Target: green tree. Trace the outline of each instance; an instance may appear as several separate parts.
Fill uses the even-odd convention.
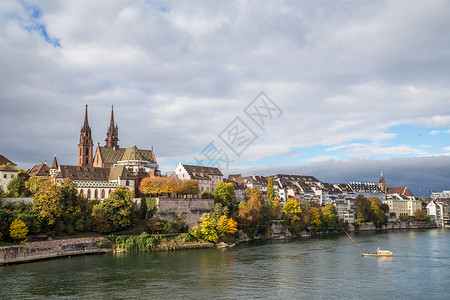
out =
[[[9,196],[15,197],[26,196],[26,188],[24,179],[20,176],[15,176],[15,177],[11,179],[7,186],[7,188]]]
[[[140,219],[146,219],[147,217],[147,213],[148,209],[147,202],[145,198],[141,198],[141,203],[140,207],[139,214]]]
[[[103,205],[99,204],[95,204],[93,207],[92,212],[93,228],[96,232],[104,234],[105,233],[110,233],[112,230],[112,224],[106,211],[106,210]]]
[[[203,191],[201,195],[201,199],[214,199],[214,193],[210,192],[212,191],[206,190],[204,191]]]
[[[267,199],[270,207],[272,207],[272,204],[274,200],[275,196],[274,190],[273,179],[271,176],[268,180],[267,189],[267,193],[266,191],[267,197]]]
[[[177,211],[173,213],[173,217],[171,223],[171,228],[172,228],[177,231],[182,231],[186,226],[186,219],[183,213]]]
[[[337,216],[336,207],[332,204],[327,204],[321,209],[320,218],[321,220],[323,225],[329,230],[335,229],[336,228],[337,220]]]
[[[228,207],[230,211],[234,211],[237,206],[236,198],[235,196],[233,183],[226,183],[222,181],[221,181],[217,183],[217,184],[214,191],[214,195],[215,203],[219,203],[223,205]]]
[[[30,192],[33,197],[40,189],[42,185],[42,180],[38,177],[34,175],[30,177],[26,183],[26,187]]]
[[[133,203],[131,199],[133,198],[133,194],[128,188],[124,187],[119,187],[112,191],[109,197],[101,204],[104,209],[106,214],[108,218],[111,222],[111,228],[113,231],[117,231],[125,229],[131,226],[133,221]]]
[[[430,222],[430,216],[427,215],[424,210],[420,209],[417,209],[414,213],[415,220],[418,221],[425,221]]]
[[[10,228],[10,237],[15,240],[24,240],[26,237],[28,233],[28,228],[24,222],[19,219],[16,219],[11,223]]]
[[[147,227],[150,233],[158,233],[161,231],[162,227],[161,221],[158,215],[155,215],[148,219],[147,223]]]
[[[361,223],[372,220],[372,213],[371,204],[369,200],[361,194],[356,197],[355,203],[355,207],[358,221],[358,223]]]
[[[3,186],[0,185],[0,198],[5,197],[5,193],[3,189]]]
[[[399,217],[400,221],[404,222],[409,221],[409,217],[410,219],[409,215],[403,214],[402,213]]]

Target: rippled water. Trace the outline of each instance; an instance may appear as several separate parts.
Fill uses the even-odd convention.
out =
[[[0,299],[130,299],[134,298],[195,299],[224,299],[247,298],[282,299],[450,299],[450,231],[439,229],[427,230],[401,231],[385,233],[373,233],[357,234],[353,236],[365,250],[374,251],[379,247],[394,252],[393,258],[360,257],[361,250],[345,235],[307,239],[297,239],[284,242],[253,243],[229,249],[212,249],[192,250],[167,253],[148,253],[75,257],[27,264],[0,267]]]

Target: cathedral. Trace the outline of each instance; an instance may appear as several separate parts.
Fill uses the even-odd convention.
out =
[[[54,166],[55,162],[52,164],[53,176],[56,182],[61,182],[64,178],[68,178],[76,184],[78,192],[90,199],[97,199],[102,200],[109,197],[109,194],[117,187],[127,187],[137,196],[141,195],[138,188],[142,179],[146,177],[158,174],[158,166],[153,148],[150,150],[139,149],[134,145],[128,148],[119,148],[118,127],[114,120],[114,111],[112,106],[111,111],[111,115],[110,124],[106,134],[105,145],[101,147],[99,142],[94,154],[94,147],[91,129],[89,125],[88,116],[88,106],[86,105],[83,125],[80,131],[80,137],[78,147],[78,162],[77,166],[64,165]]]

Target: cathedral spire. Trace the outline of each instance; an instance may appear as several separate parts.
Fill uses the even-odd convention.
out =
[[[106,145],[105,146],[110,148],[119,147],[118,144],[119,139],[118,138],[118,128],[117,124],[114,124],[114,115],[113,106],[111,106],[111,114],[110,125],[107,131],[107,136],[105,140],[106,141]]]
[[[78,146],[78,166],[92,166],[93,162],[93,142],[91,134],[91,130],[89,126],[88,119],[88,106],[86,103],[85,117],[83,126],[80,131],[80,140]]]

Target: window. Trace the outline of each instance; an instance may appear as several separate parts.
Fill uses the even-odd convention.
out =
[[[85,154],[88,155],[89,155],[89,148],[86,148]]]
[[[7,178],[7,174],[4,174],[4,178],[6,179]]]
[[[88,164],[88,158],[86,156],[85,163]]]
[[[91,191],[89,188],[87,191],[87,198],[90,199],[91,197]]]
[[[80,191],[80,195],[84,196],[84,190],[82,188]]]
[[[103,188],[101,191],[101,198],[104,199],[105,197],[105,191]]]
[[[95,189],[94,198],[97,199],[98,199],[98,191],[99,190]]]

